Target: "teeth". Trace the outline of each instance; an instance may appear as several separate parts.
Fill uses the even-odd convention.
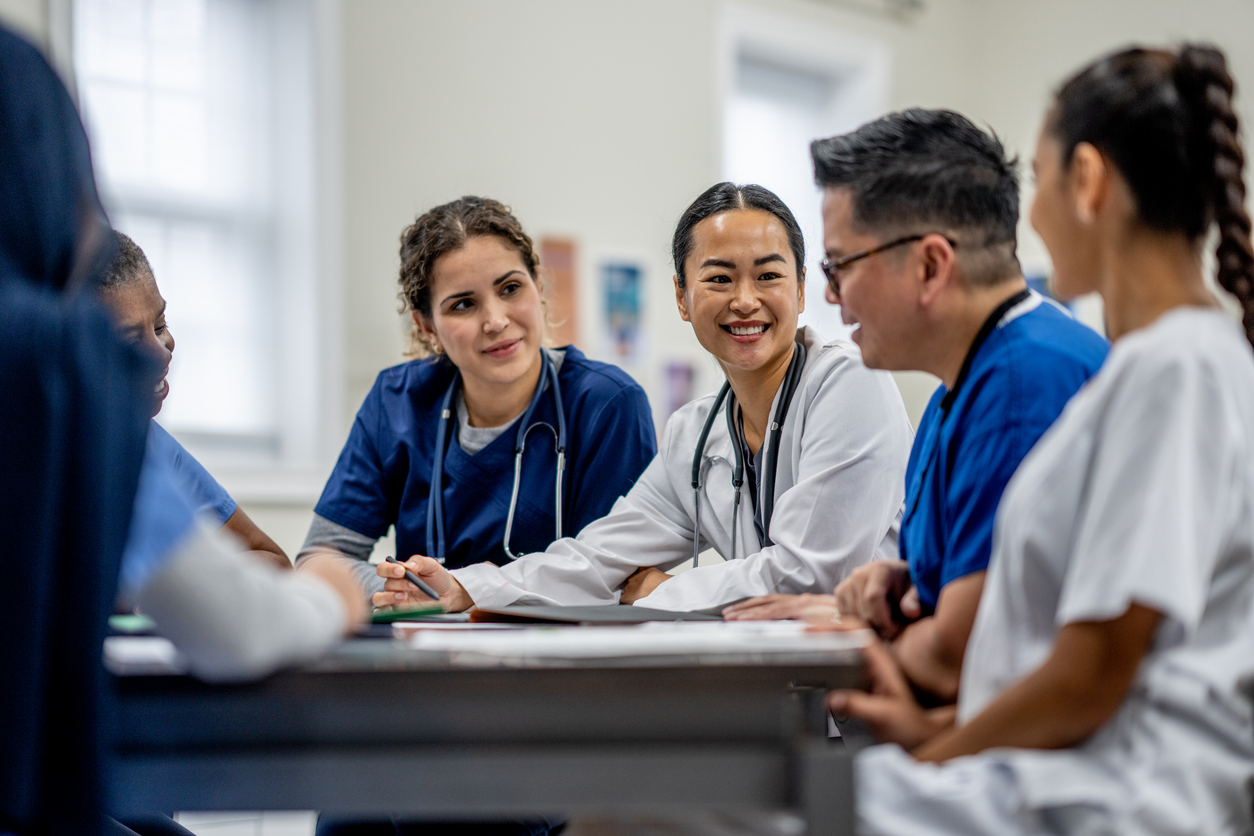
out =
[[[762,333],[766,330],[766,325],[757,325],[759,326],[747,327],[728,326],[730,331],[733,335],[741,336],[754,335]]]

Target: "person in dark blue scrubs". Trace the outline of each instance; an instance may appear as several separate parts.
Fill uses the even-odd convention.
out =
[[[402,233],[400,284],[404,301],[413,318],[415,343],[427,356],[382,371],[364,402],[316,509],[314,521],[297,562],[329,545],[354,558],[362,584],[379,593],[384,582],[366,561],[377,539],[395,525],[397,555],[441,557],[450,568],[488,560],[501,565],[516,555],[542,551],[558,537],[575,535],[588,523],[606,514],[617,499],[628,491],[657,451],[651,410],[643,389],[619,368],[591,360],[574,347],[544,348],[545,325],[534,245],[507,207],[491,199],[466,197],[427,211]],[[545,833],[547,822],[446,825],[460,832]],[[319,833],[396,832],[396,823],[349,825],[321,820]],[[565,441],[559,494],[558,437]],[[439,824],[413,824],[423,832],[441,832]],[[520,461],[515,453],[522,435],[526,436]]]
[[[503,564],[516,555],[541,551],[561,536],[574,536],[588,523],[606,514],[617,498],[628,491],[657,450],[651,410],[643,389],[618,367],[591,360],[573,346],[553,350],[542,345],[546,328],[534,245],[506,206],[489,199],[468,196],[425,212],[402,235],[400,285],[414,321],[415,352],[429,355],[382,371],[364,402],[315,511],[315,519],[298,559],[327,545],[355,558],[362,583],[376,593],[383,584],[366,561],[376,541],[395,525],[397,555],[442,557],[449,568],[485,561]],[[561,481],[561,529],[557,529],[558,436],[566,443]],[[433,504],[431,486],[438,463],[439,495]],[[521,434],[526,435],[520,462],[515,453]]]

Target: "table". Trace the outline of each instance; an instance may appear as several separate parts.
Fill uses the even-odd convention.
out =
[[[344,815],[398,814],[439,819],[621,813],[662,814],[694,808],[796,810],[807,819],[811,836],[853,833],[852,761],[839,741],[828,742],[823,694],[828,689],[866,684],[859,650],[838,650],[582,660],[466,661],[451,653],[414,650],[395,640],[350,640],[315,664],[244,685],[211,685],[174,673],[114,666],[119,729],[111,780],[117,814],[164,810],[314,809]]]

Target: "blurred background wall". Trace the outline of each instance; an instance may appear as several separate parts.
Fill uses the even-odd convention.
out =
[[[1254,0],[921,0],[745,0],[733,6],[716,0],[563,0],[423,2],[396,0],[308,0],[317,11],[313,44],[317,151],[312,157],[320,183],[312,270],[322,277],[307,290],[321,303],[302,323],[300,282],[276,296],[277,308],[298,320],[293,330],[316,355],[317,407],[327,414],[301,460],[225,457],[216,468],[211,450],[204,459],[254,518],[292,555],[302,541],[309,514],[358,405],[380,369],[401,361],[406,329],[397,309],[395,277],[399,231],[424,209],[465,194],[488,194],[511,205],[530,233],[574,242],[581,344],[604,357],[598,269],[607,260],[627,261],[643,270],[641,351],[627,367],[645,385],[661,421],[672,395],[668,366],[685,364],[693,370],[692,393],[709,391],[718,375],[675,312],[668,251],[673,224],[686,204],[726,173],[727,20],[762,20],[782,33],[832,33],[833,51],[871,55],[884,66],[877,113],[914,105],[957,109],[993,129],[1027,164],[1051,89],[1071,71],[1103,52],[1132,42],[1169,43],[1191,38],[1213,41],[1226,50],[1239,85],[1239,111],[1254,88]],[[0,0],[0,16],[65,61],[72,3],[66,0]],[[935,382],[920,374],[897,377],[911,415],[917,419]],[[1047,275],[1049,259],[1025,222],[1021,229],[1021,255],[1028,274]],[[181,312],[171,302],[170,323],[177,336]],[[1025,210],[1032,188],[1024,166]],[[1087,307],[1085,316],[1100,324],[1100,314]],[[812,290],[809,306],[826,305]]]

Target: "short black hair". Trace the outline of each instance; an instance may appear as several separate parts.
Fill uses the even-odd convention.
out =
[[[681,290],[686,286],[684,263],[693,248],[693,229],[701,221],[716,214],[734,210],[759,210],[775,216],[784,227],[796,264],[799,283],[804,269],[805,250],[803,234],[793,214],[778,196],[762,186],[753,184],[739,185],[729,182],[721,182],[707,189],[682,214],[673,236],[672,251],[678,285]]]
[[[129,236],[115,230],[117,242],[117,254],[98,284],[99,289],[108,290],[123,286],[135,281],[142,280],[153,276],[152,268],[144,252]]]
[[[846,134],[816,141],[810,146],[818,186],[848,190],[853,200],[853,222],[857,230],[890,235],[940,231],[956,236],[960,250],[993,248],[1002,252],[982,269],[967,272],[975,284],[994,284],[1009,277],[1008,272],[1019,273],[1016,252],[1019,206],[1018,159],[1009,159],[1000,140],[954,111],[912,108],[885,116]]]

